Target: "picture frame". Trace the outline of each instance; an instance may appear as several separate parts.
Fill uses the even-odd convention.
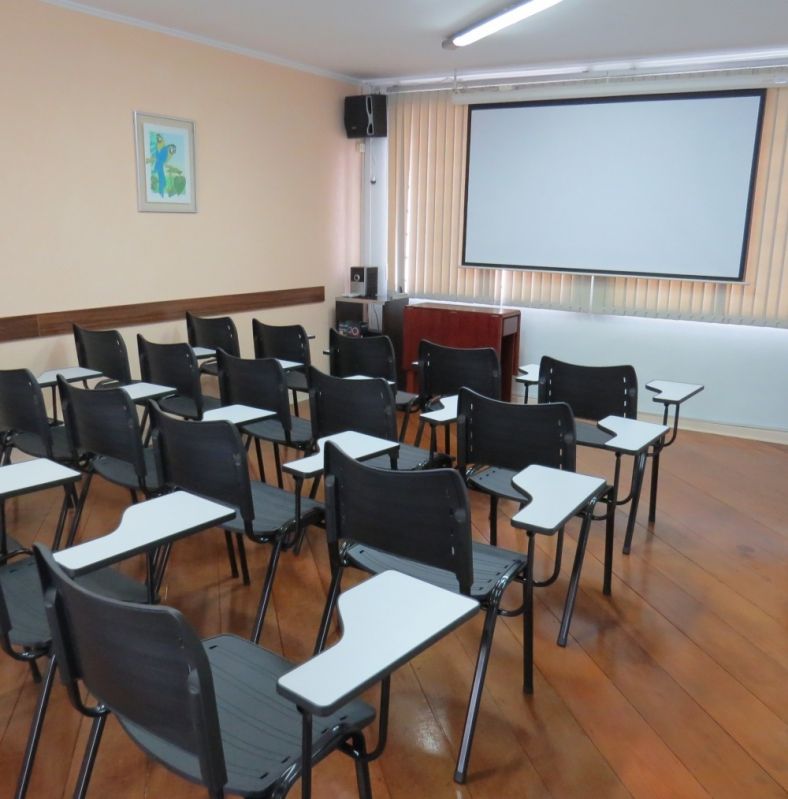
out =
[[[196,213],[195,125],[193,121],[179,118],[134,111],[134,120],[137,182],[137,203],[139,212]]]

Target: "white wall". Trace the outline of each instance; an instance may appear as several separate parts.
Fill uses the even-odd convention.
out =
[[[387,265],[388,186],[388,140],[384,138],[368,138],[360,142],[363,152],[363,170],[361,192],[361,249],[363,265],[378,267],[378,295],[383,296],[398,290],[396,286],[388,286]]]
[[[628,363],[635,366],[640,386],[639,411],[653,414],[658,408],[644,384],[655,378],[703,384],[706,390],[688,401],[682,410],[682,419],[755,429],[752,435],[759,437],[758,430],[788,432],[788,330],[782,329],[630,317],[607,316],[537,309],[522,309],[520,363],[536,362],[546,354],[571,362],[600,365]]]
[[[281,324],[299,322],[317,336],[312,352],[321,351],[333,316],[334,296],[345,289],[349,266],[360,259],[361,159],[342,126],[342,100],[355,86],[177,38],[30,0],[0,0],[0,107],[6,112],[0,130],[4,188],[0,193],[0,265],[9,287],[0,297],[0,317],[176,299],[325,285],[326,302],[236,315],[244,355],[251,352],[250,316]],[[135,109],[187,118],[196,121],[197,214],[138,213],[136,201],[133,113]],[[0,343],[1,368],[27,367],[36,372],[74,362],[73,338],[65,336]],[[183,340],[186,326],[180,321],[139,330],[153,340]],[[136,328],[122,330],[134,362]]]

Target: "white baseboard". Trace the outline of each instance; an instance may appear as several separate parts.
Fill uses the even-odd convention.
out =
[[[690,418],[681,415],[679,425],[680,429],[772,443],[788,445],[788,431],[783,430],[759,428],[731,425]],[[662,414],[639,413],[638,418],[649,422],[662,423]],[[518,383],[513,388],[512,396],[522,400],[524,394],[522,385]],[[532,387],[529,393],[529,404],[536,403],[536,387]]]

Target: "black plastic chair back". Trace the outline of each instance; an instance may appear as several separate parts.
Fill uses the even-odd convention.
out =
[[[221,400],[223,405],[242,404],[274,411],[284,430],[288,432],[293,428],[284,373],[279,363],[273,358],[253,359],[245,359],[233,356],[220,349],[216,352]]]
[[[53,443],[42,390],[38,382],[28,369],[13,369],[11,370],[0,370],[0,430],[9,433],[28,433],[37,436],[41,441],[48,458],[53,458]]]
[[[497,399],[501,397],[501,371],[499,359],[493,348],[460,348],[448,347],[423,340],[419,343],[419,356],[422,398],[458,394],[461,387],[467,387],[480,394]]]
[[[397,425],[394,395],[388,383],[384,379],[352,380],[327,375],[312,367],[309,371],[310,397],[310,415],[314,439],[350,430],[393,441],[397,440]]]
[[[575,471],[576,465],[576,436],[574,418],[570,407],[565,403],[551,403],[540,405],[514,404],[488,398],[463,387],[459,392],[458,411],[458,467],[463,470],[467,464],[485,464],[518,471],[533,464]]]
[[[76,324],[72,324],[78,362],[79,366],[99,371],[106,377],[123,384],[131,382],[131,376],[127,350],[125,341],[117,330],[105,330],[97,331],[85,329]]]
[[[584,366],[567,363],[544,355],[540,363],[538,402],[567,402],[577,418],[597,421],[609,415],[615,415],[633,419],[637,417],[637,396],[638,390],[636,373],[632,366]]]
[[[303,363],[305,369],[311,365],[309,340],[305,330],[301,325],[294,325],[276,326],[263,323],[256,319],[252,319],[253,330],[254,350],[256,358],[275,358]]]
[[[144,381],[172,387],[177,393],[193,400],[197,410],[197,416],[201,417],[203,405],[199,368],[191,346],[185,343],[160,344],[147,341],[139,333],[137,339],[138,343],[141,374]]]
[[[199,317],[186,311],[187,336],[189,344],[193,347],[198,346],[211,348],[222,349],[231,355],[238,357],[240,352],[237,330],[232,318],[228,316],[211,318]]]
[[[98,391],[78,388],[58,377],[58,384],[65,423],[72,448],[81,456],[87,455],[105,456],[131,463],[141,485],[145,486],[146,472],[143,447],[139,422],[134,404],[127,394],[121,388]]]
[[[36,544],[35,552],[44,592],[44,601],[62,680],[78,708],[83,707],[79,698],[80,681],[97,700],[115,713],[122,724],[140,727],[192,756],[199,762],[203,781],[218,795],[227,780],[211,670],[200,640],[178,611],[171,608],[127,603],[98,596],[82,588],[65,574],[45,547]]]
[[[237,508],[247,528],[254,518],[254,511],[246,452],[237,429],[234,425],[227,421],[195,422],[175,419],[165,415],[153,401],[151,407],[151,421],[154,427],[160,471],[164,483]]]
[[[349,540],[453,573],[461,593],[469,594],[473,581],[473,563],[470,513],[466,488],[458,472],[452,469],[441,469],[413,472],[401,472],[382,470],[367,466],[349,457],[329,441],[325,453],[325,474],[326,530],[329,543]]]
[[[356,337],[345,336],[332,328],[329,332],[329,354],[330,374],[337,377],[346,377],[350,375],[364,375],[370,377],[379,377],[396,382],[397,376],[394,350],[390,337],[383,335]]]

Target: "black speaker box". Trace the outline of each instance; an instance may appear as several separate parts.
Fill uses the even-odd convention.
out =
[[[344,104],[344,123],[348,138],[381,137],[387,137],[386,95],[359,95],[345,97]]]

